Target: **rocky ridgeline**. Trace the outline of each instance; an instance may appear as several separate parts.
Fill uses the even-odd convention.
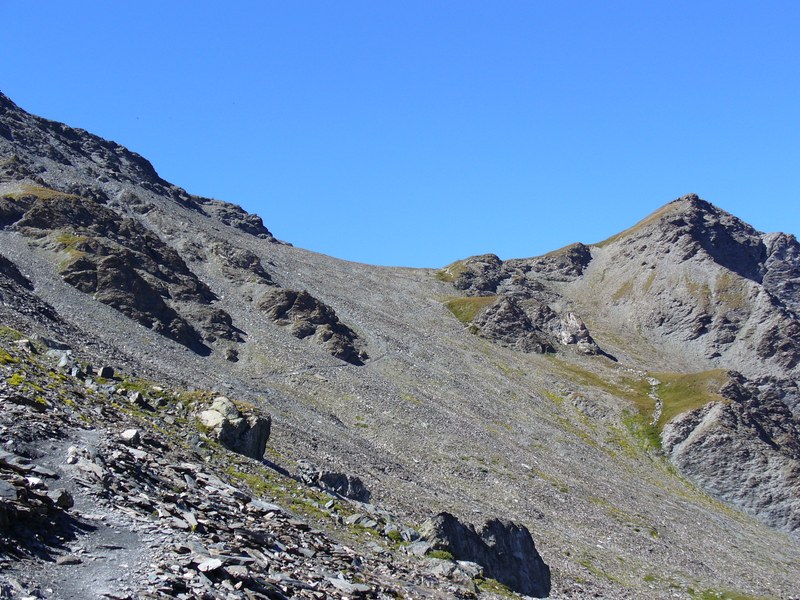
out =
[[[723,367],[743,370],[751,380],[737,374],[725,389],[726,403],[714,403],[678,416],[663,432],[663,447],[672,462],[707,491],[776,527],[796,534],[798,527],[798,416],[797,367],[800,362],[800,319],[797,314],[800,284],[800,246],[792,235],[759,233],[747,224],[692,194],[670,203],[634,227],[594,247],[577,244],[539,258],[502,261],[494,255],[481,255],[455,263],[441,271],[439,276],[470,297],[486,300],[468,323],[476,334],[523,352],[551,352],[561,346],[572,346],[585,354],[603,354],[576,313],[563,308],[577,303],[608,331],[635,327],[637,339],[645,332],[657,346],[677,345],[698,358],[692,368],[699,370]]]
[[[733,368],[753,377],[772,375],[791,379],[800,361],[800,322],[796,313],[797,301],[798,244],[794,237],[783,234],[762,234],[740,220],[694,195],[688,195],[667,205],[634,227],[594,247],[595,256],[583,279],[575,280],[574,296],[591,294],[606,312],[605,318],[617,329],[638,328],[654,343],[664,345],[683,345],[685,352],[713,367]]]
[[[564,301],[546,285],[548,280],[560,281],[573,279],[581,274],[591,258],[587,247],[579,244],[552,255],[526,260],[501,261],[497,256],[492,254],[473,257],[454,264],[440,271],[440,278],[452,282],[453,286],[470,297],[486,299],[485,305],[467,320],[473,332],[500,344],[525,352],[549,353],[560,347],[572,347],[582,354],[591,355],[604,354],[590,334],[585,324],[574,312],[560,308]]]
[[[218,298],[171,244],[182,234],[164,222],[163,213],[172,203],[263,240],[278,243],[259,218],[230,203],[192,196],[159,178],[150,162],[120,146],[86,132],[25,113],[0,93],[0,228],[17,231],[57,253],[58,273],[65,282],[141,324],[204,356],[217,351],[235,363],[246,332],[235,325],[230,314],[218,306]],[[303,291],[269,289],[260,304],[277,293],[300,300],[291,312],[292,335],[318,344],[338,358],[359,366],[368,357],[356,333],[340,321],[331,307]],[[197,233],[202,244],[183,243],[185,255],[205,259],[205,247],[222,260],[222,271],[232,281],[256,280],[269,288],[279,288],[254,253],[231,245],[224,234]],[[285,323],[285,311],[269,318]],[[271,316],[276,306],[271,304],[265,312]],[[166,209],[153,200],[168,201]]]
[[[155,385],[129,380],[109,367],[95,368],[78,362],[68,348],[56,349],[23,338],[8,344],[9,330],[0,355],[2,373],[0,429],[4,443],[0,453],[0,589],[5,597],[80,598],[313,598],[476,597],[486,577],[501,577],[502,552],[533,549],[529,534],[519,542],[521,529],[509,524],[509,535],[493,533],[499,548],[479,555],[461,548],[460,535],[475,535],[464,525],[451,538],[452,559],[424,557],[442,544],[437,536],[429,541],[379,507],[366,503],[371,495],[358,477],[324,470],[305,460],[294,479],[263,460],[271,419],[249,406],[201,392],[177,394]],[[538,585],[507,578],[506,585],[528,594],[549,589],[549,571],[543,566]],[[337,532],[350,542],[336,541]]]
[[[267,241],[276,241],[258,216],[250,214],[234,204],[190,195],[184,190],[161,179],[149,161],[139,155],[112,141],[106,140],[85,131],[29,114],[18,107],[0,92],[0,181],[27,181],[34,185],[61,190],[66,193],[95,198],[109,198],[111,206],[141,214],[155,210],[157,206],[132,190],[138,189],[167,198],[187,208]],[[122,193],[109,195],[107,189]]]

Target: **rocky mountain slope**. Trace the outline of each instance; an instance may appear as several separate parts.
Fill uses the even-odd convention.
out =
[[[0,581],[7,596],[110,597],[464,597],[527,594],[557,598],[796,598],[800,584],[798,430],[798,329],[800,253],[792,235],[761,233],[693,195],[672,202],[626,232],[597,245],[578,244],[537,258],[502,261],[492,254],[466,259],[439,271],[372,267],[319,255],[276,241],[259,218],[222,201],[198,198],[160,179],[148,161],[112,142],[26,113],[0,94],[0,309],[3,325],[3,441]],[[88,373],[85,363],[114,365],[115,373]]]

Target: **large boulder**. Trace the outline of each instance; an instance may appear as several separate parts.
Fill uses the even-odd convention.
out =
[[[548,597],[551,585],[550,570],[537,551],[529,531],[525,527],[506,520],[493,519],[486,522],[480,531],[476,531],[474,525],[462,523],[451,514],[444,512],[423,523],[420,532],[434,550],[443,550],[451,553],[456,560],[469,561],[482,566],[487,577],[497,580],[516,592],[535,597]]]
[[[298,465],[300,479],[309,485],[315,485],[327,491],[343,497],[361,502],[368,502],[371,494],[359,477],[348,474],[323,470],[313,463],[307,460],[299,460]]]
[[[215,399],[210,408],[200,413],[200,421],[209,431],[212,436],[218,440],[220,444],[233,451],[255,459],[262,459],[271,430],[271,417],[253,413],[244,415],[235,404],[226,397],[220,396]]]

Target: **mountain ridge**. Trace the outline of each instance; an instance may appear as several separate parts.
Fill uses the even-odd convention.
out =
[[[469,258],[441,270],[388,268],[350,263],[277,242],[260,219],[224,202],[197,198],[163,181],[137,182],[115,149],[75,131],[39,121],[7,101],[0,106],[0,257],[0,312],[6,327],[58,340],[84,361],[114,362],[121,372],[194,392],[227,395],[273,415],[268,464],[246,463],[265,477],[274,468],[299,476],[301,460],[311,460],[324,470],[360,478],[374,504],[404,522],[417,524],[443,511],[469,523],[503,517],[529,530],[552,575],[551,597],[698,597],[705,590],[791,598],[796,588],[798,491],[796,322],[798,254],[796,239],[784,234],[763,235],[693,195],[659,210],[676,222],[661,230],[656,219],[596,246],[579,244],[540,257],[501,261],[492,254]],[[723,375],[728,398],[702,387],[733,368],[743,374]],[[186,422],[186,433],[206,445],[211,433]],[[727,247],[736,248],[738,273],[713,259],[731,262]],[[17,362],[4,365],[7,381],[21,377]],[[403,576],[428,570],[424,559]],[[113,435],[105,423],[91,435]],[[26,147],[24,139],[48,140]],[[62,156],[47,154],[50,142]],[[137,427],[153,427],[150,416]],[[713,460],[702,459],[713,446]]]

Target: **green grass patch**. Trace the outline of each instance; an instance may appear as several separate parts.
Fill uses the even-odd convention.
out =
[[[426,553],[426,557],[431,558],[443,560],[450,560],[450,561],[454,560],[454,556],[451,552],[444,550],[432,550]]]
[[[656,271],[653,269],[643,285],[642,290],[644,294],[647,294],[650,290],[655,280],[656,275]]]
[[[67,232],[63,232],[55,237],[55,241],[62,246],[62,250],[68,254],[68,258],[60,264],[62,268],[74,262],[78,259],[86,255],[85,244],[91,239],[88,237]]]
[[[9,384],[15,387],[21,386],[26,380],[25,376],[19,373],[13,373],[7,380]]]
[[[24,335],[18,331],[10,327],[6,326],[0,326],[0,339],[15,341],[23,339]]]
[[[564,397],[548,390],[543,390],[543,394],[557,406],[562,407],[565,401]]]
[[[700,408],[711,402],[726,400],[720,395],[719,391],[727,380],[727,372],[721,368],[692,374],[668,373],[653,373],[652,376],[662,382],[657,386],[656,391],[663,403],[662,413],[657,425],[659,430],[668,422],[677,415]]]
[[[639,412],[634,413],[627,412],[623,418],[623,423],[631,434],[640,444],[646,450],[661,450],[660,428],[658,424],[651,423],[651,415]]]
[[[475,583],[477,587],[481,592],[491,594],[512,598],[518,597],[510,588],[494,579],[475,578]]]
[[[612,296],[612,300],[617,301],[631,296],[633,288],[633,280],[629,279],[621,285],[619,289],[615,291]]]
[[[645,379],[626,376],[618,376],[613,380],[603,377],[596,373],[558,359],[554,357],[550,359],[559,366],[564,374],[572,381],[587,386],[601,389],[612,395],[626,399],[632,402],[642,411],[652,411],[654,407],[654,402],[648,395],[650,387]]]
[[[409,402],[413,404],[419,405],[423,402],[417,398],[413,395],[408,393],[406,393],[402,395],[402,399],[407,402]]]
[[[747,302],[747,294],[743,279],[736,275],[730,272],[725,272],[717,277],[714,290],[714,297],[725,306],[726,309],[733,311],[743,309]]]
[[[79,196],[62,192],[49,188],[37,186],[23,186],[21,191],[7,194],[5,196],[14,199],[19,199],[32,196],[38,199],[45,200],[79,199]]]
[[[466,324],[471,322],[481,310],[495,302],[498,296],[481,296],[479,297],[463,297],[453,299],[445,303],[446,306],[460,322]]]
[[[466,271],[465,261],[457,261],[441,269],[435,273],[435,277],[441,281],[451,283],[457,279],[462,274]]]
[[[4,350],[5,349],[0,348],[0,365],[13,364],[18,362],[18,359],[14,358],[11,354]]]
[[[399,543],[403,542],[403,537],[399,530],[391,529],[386,535],[390,540],[394,542]]]

